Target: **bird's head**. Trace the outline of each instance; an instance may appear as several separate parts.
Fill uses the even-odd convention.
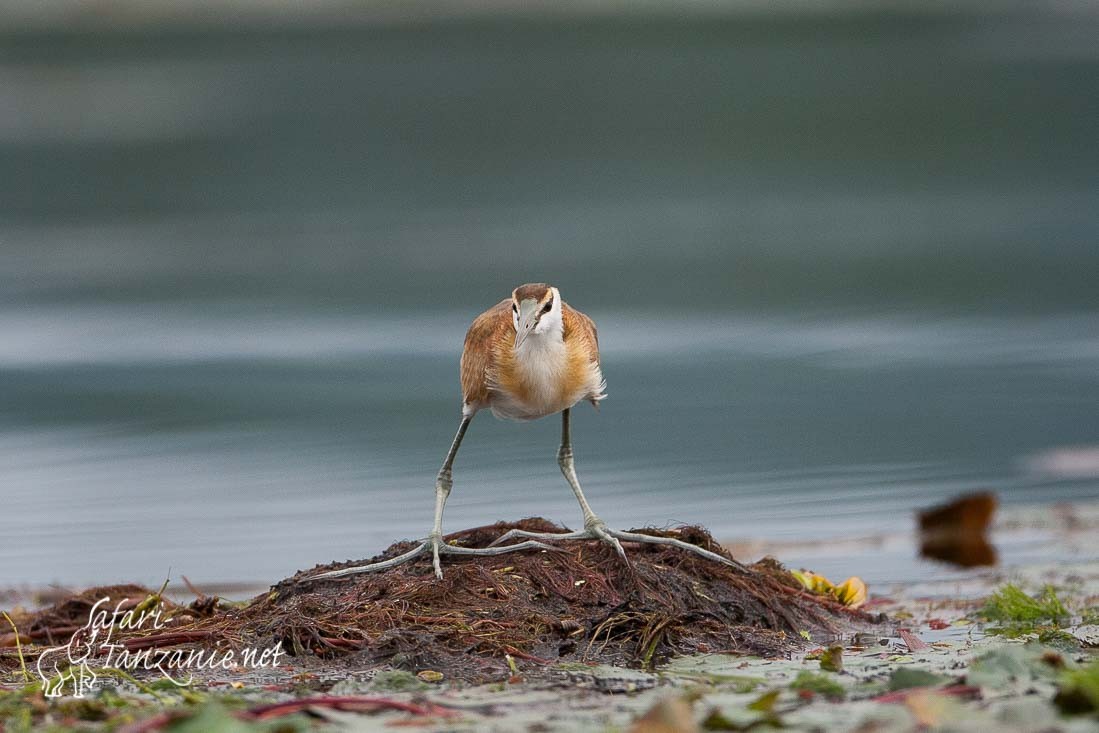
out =
[[[536,337],[551,334],[560,334],[562,330],[561,299],[557,288],[543,283],[532,283],[519,286],[512,292],[512,314],[515,331],[515,348],[519,349],[532,334]]]

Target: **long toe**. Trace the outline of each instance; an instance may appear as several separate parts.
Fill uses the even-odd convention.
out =
[[[629,560],[619,540],[602,524],[593,524],[588,531],[589,533],[603,542],[612,546],[625,564],[629,567]]]
[[[551,541],[558,540],[567,540],[591,538],[595,536],[588,531],[556,533],[548,532],[535,532],[518,529],[512,529],[502,535],[491,543],[488,547],[497,547],[511,540],[522,538],[526,539],[547,540]]]

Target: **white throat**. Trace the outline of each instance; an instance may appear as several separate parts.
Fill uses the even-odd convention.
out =
[[[515,352],[515,363],[522,380],[530,389],[529,400],[523,407],[515,406],[510,415],[524,419],[550,413],[560,409],[557,405],[560,401],[561,385],[568,368],[568,356],[563,337],[563,322],[560,297],[555,288],[553,294],[554,299],[551,310],[543,315]]]
[[[563,366],[565,347],[563,336],[563,322],[560,316],[559,305],[555,298],[553,309],[542,318],[537,326],[532,330],[515,351],[516,355],[516,361],[525,368],[529,365],[532,369],[541,361],[545,360],[549,363],[553,363],[559,355]]]

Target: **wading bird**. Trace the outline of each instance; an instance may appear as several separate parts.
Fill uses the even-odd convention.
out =
[[[385,570],[431,551],[436,575],[442,579],[440,555],[493,555],[525,549],[555,549],[540,540],[595,539],[610,544],[627,563],[620,540],[677,546],[721,563],[735,565],[728,559],[682,540],[610,529],[592,510],[583,493],[574,466],[570,429],[570,408],[584,399],[596,406],[605,396],[605,381],[601,372],[596,327],[589,317],[564,303],[557,288],[543,283],[520,285],[511,295],[477,317],[466,334],[459,372],[463,398],[461,423],[436,479],[434,524],[430,535],[412,551],[385,561],[328,572],[315,577],[332,577]],[[527,421],[558,413],[562,415],[561,441],[557,456],[560,468],[583,512],[584,530],[562,533],[546,533],[512,529],[486,548],[467,548],[446,544],[441,537],[444,506],[452,488],[452,466],[468,427],[477,412],[486,408],[499,418]],[[501,544],[520,537],[525,540],[514,544]]]

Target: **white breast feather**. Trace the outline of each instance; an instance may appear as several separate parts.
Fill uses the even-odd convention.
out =
[[[513,399],[501,391],[494,395],[492,410],[497,417],[525,420],[544,416],[561,410],[574,404],[561,405],[558,384],[566,377],[567,354],[564,342],[553,334],[532,334],[523,343],[515,353],[515,365],[523,380],[530,388],[529,398],[523,402]]]

